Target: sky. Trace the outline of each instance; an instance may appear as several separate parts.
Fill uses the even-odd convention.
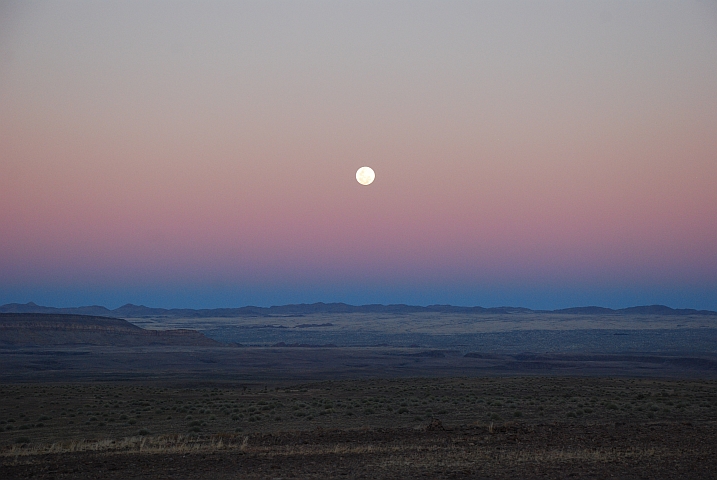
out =
[[[262,1],[250,2],[88,1],[0,3],[0,303],[27,302],[56,306],[144,304],[149,306],[199,308],[322,302],[518,306],[541,309],[594,305],[616,308],[650,304],[717,310],[717,4],[710,1],[411,1]],[[376,171],[376,181],[367,187],[357,184],[355,171],[366,164]]]

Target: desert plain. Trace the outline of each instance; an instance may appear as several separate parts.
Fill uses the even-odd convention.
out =
[[[127,317],[122,324],[97,317],[4,314],[0,355],[0,474],[1,478],[607,478],[714,478],[717,474],[717,343],[715,315],[629,315],[520,312],[481,315],[446,313],[298,313],[284,315],[198,318],[163,316]],[[33,330],[22,331],[32,317]]]

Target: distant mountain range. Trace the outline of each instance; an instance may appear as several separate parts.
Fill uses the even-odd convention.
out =
[[[61,308],[41,306],[31,302],[24,304],[13,303],[0,306],[0,313],[36,313],[85,315],[124,318],[199,318],[222,317],[248,317],[297,316],[321,313],[371,313],[394,314],[427,313],[499,314],[542,313],[581,315],[607,314],[612,315],[704,315],[717,316],[716,311],[688,309],[675,309],[662,305],[639,306],[620,309],[613,309],[594,306],[569,308],[554,310],[534,310],[517,307],[498,307],[492,308],[443,305],[415,306],[401,304],[385,305],[378,304],[355,306],[342,303],[328,303],[296,304],[267,307],[248,306],[236,308],[198,309],[175,309],[153,308],[128,304],[112,310],[102,306],[88,306]]]

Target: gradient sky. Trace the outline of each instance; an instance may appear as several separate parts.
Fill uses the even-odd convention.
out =
[[[505,305],[546,308],[592,305],[615,307],[660,303],[675,307],[717,309],[717,4],[710,1],[500,1],[216,2],[122,1],[5,2],[0,3],[0,303],[33,301],[56,306],[133,303],[167,307],[211,307],[316,302]],[[353,175],[364,164],[376,170],[376,182],[360,187]]]

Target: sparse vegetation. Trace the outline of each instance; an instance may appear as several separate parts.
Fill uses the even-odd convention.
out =
[[[567,419],[571,422],[673,420],[716,420],[717,414],[713,406],[717,393],[715,382],[542,378],[511,378],[507,379],[428,379],[325,382],[250,392],[239,389],[215,390],[136,386],[130,389],[116,385],[85,384],[44,386],[26,385],[7,385],[0,388],[0,445],[14,443],[13,431],[29,431],[39,441],[62,441],[75,438],[132,436],[138,432],[137,425],[141,418],[142,429],[159,435],[198,429],[209,432],[234,431],[237,427],[249,432],[315,428],[358,428],[364,426],[413,427],[424,418],[438,417],[446,424],[470,424],[483,420],[502,422],[506,419],[530,423]],[[656,395],[652,390],[665,390],[665,395]],[[567,398],[563,390],[567,388],[572,391]]]
[[[501,447],[501,460],[492,460],[508,468],[521,462],[587,462],[596,465],[608,458],[618,463],[658,455],[663,459],[672,455],[662,443],[637,451],[622,430],[626,429],[648,442],[655,427],[692,438],[697,424],[711,429],[717,419],[717,381],[587,378],[524,378],[434,378],[353,380],[284,385],[279,388],[196,388],[113,384],[24,384],[0,386],[0,454],[8,458],[69,452],[97,455],[108,451],[149,453],[240,452],[271,460],[269,454],[300,463],[306,455],[317,455],[321,452],[346,452],[359,458],[369,458],[390,469],[394,458],[429,468],[429,459],[450,461],[462,468],[475,469],[479,458],[489,458],[492,446]],[[549,449],[540,441],[540,435],[550,435],[550,439],[571,438],[579,432],[588,440],[596,430],[607,437],[614,436],[616,425],[621,425],[622,450],[605,448],[599,443],[578,448]],[[696,453],[703,463],[715,453],[705,445]],[[440,426],[432,436],[422,436],[428,424],[436,420]],[[517,438],[533,447],[512,450]],[[389,444],[374,441],[381,431]]]

